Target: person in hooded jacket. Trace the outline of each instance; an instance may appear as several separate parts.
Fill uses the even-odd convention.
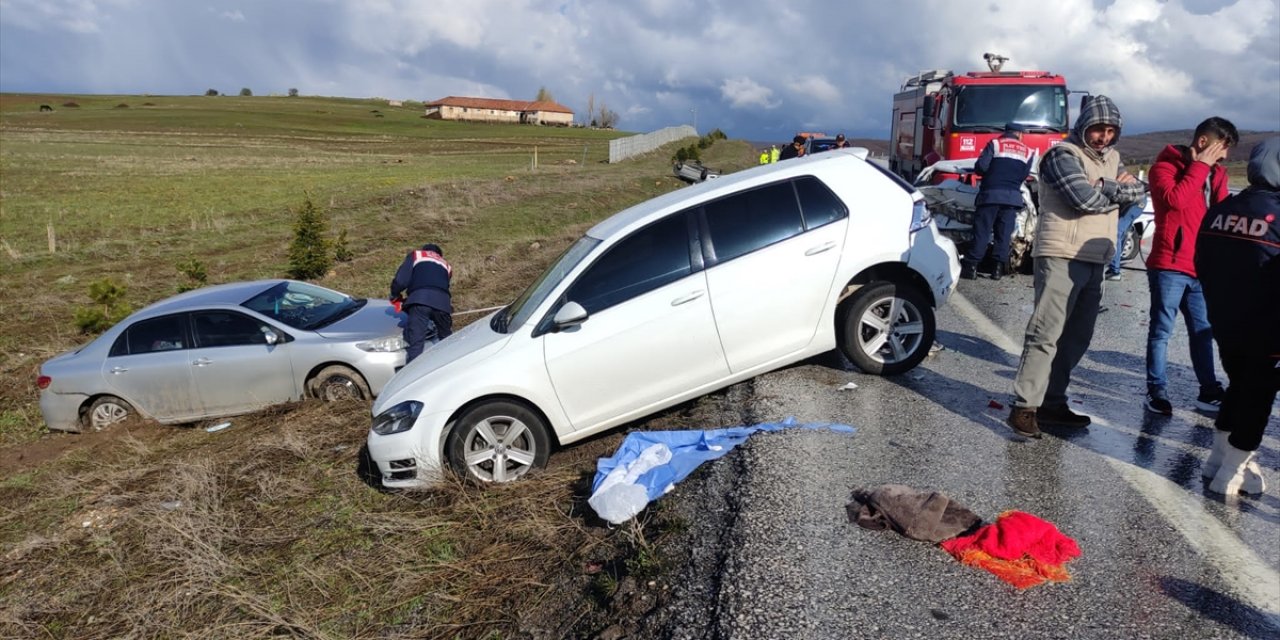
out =
[[[398,269],[390,285],[390,296],[392,300],[403,298],[402,308],[408,317],[403,332],[407,347],[406,364],[422,353],[429,338],[432,344],[447,337],[452,333],[452,310],[450,289],[451,267],[445,259],[441,248],[434,244],[424,244],[421,249],[410,251]]]
[[[1255,458],[1280,387],[1280,136],[1265,139],[1252,150],[1247,170],[1249,188],[1208,209],[1202,221],[1196,243],[1194,264],[1203,289],[1214,340],[1218,342],[1221,361],[1229,382],[1217,417],[1212,450],[1202,470],[1211,491],[1231,496],[1240,491],[1254,496],[1265,492],[1265,480]]]
[[[1104,95],[1086,97],[1070,137],[1046,152],[1040,161],[1039,220],[1033,247],[1034,307],[1024,336],[1024,346],[1014,383],[1014,401],[1007,423],[1019,436],[1041,438],[1040,425],[1079,428],[1089,426],[1091,418],[1071,412],[1066,393],[1071,373],[1089,347],[1101,301],[1103,273],[1116,248],[1115,235],[1119,208],[1143,198],[1146,186],[1126,171],[1114,146],[1119,139],[1123,118],[1114,103]]]
[[[1205,412],[1217,412],[1223,396],[1223,388],[1216,376],[1213,358],[1213,340],[1202,291],[1194,263],[1198,230],[1208,207],[1224,200],[1229,196],[1227,169],[1221,164],[1240,139],[1235,126],[1224,118],[1210,117],[1196,127],[1190,146],[1170,145],[1160,152],[1150,169],[1149,180],[1155,219],[1155,232],[1146,262],[1150,293],[1150,318],[1146,350],[1146,410],[1163,415],[1172,415],[1172,404],[1167,393],[1167,352],[1176,317],[1181,309],[1189,338],[1191,362],[1200,387],[1195,406]]]
[[[992,255],[995,262],[990,279],[1000,280],[1006,272],[1017,215],[1024,205],[1021,187],[1029,175],[1035,161],[1035,151],[1021,141],[1024,130],[1022,125],[1010,122],[1006,126],[1003,134],[986,145],[974,164],[974,170],[982,179],[975,201],[976,208],[972,243],[963,261],[960,277],[964,279],[976,279],[978,266],[993,240]]]

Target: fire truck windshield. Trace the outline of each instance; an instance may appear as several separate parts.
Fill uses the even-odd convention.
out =
[[[954,112],[954,131],[1000,131],[1010,121],[1028,126],[1031,130],[1044,129],[1043,133],[1054,132],[1065,133],[1067,129],[1067,92],[1063,86],[1002,84],[998,85],[966,85],[958,87]]]

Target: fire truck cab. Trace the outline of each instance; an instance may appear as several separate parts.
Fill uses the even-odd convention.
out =
[[[940,160],[957,160],[977,157],[988,142],[1001,134],[1007,122],[1017,122],[1026,128],[1022,141],[1042,153],[1068,136],[1068,90],[1063,76],[1044,71],[999,71],[1003,56],[986,54],[991,71],[957,74],[947,70],[925,71],[906,79],[893,101],[889,162],[890,170],[912,181],[920,171]]]

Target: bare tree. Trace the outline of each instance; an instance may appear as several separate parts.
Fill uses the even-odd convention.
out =
[[[594,93],[589,94],[586,116],[587,123],[591,124],[591,126],[595,126],[595,106]]]
[[[599,110],[598,121],[600,127],[610,129],[615,127],[619,120],[619,116],[615,111],[609,110],[605,104],[602,101]]]
[[[550,91],[544,86],[539,89],[535,101],[543,102],[542,101],[554,102],[554,98]]]

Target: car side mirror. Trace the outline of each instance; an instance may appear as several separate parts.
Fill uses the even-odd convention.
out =
[[[559,331],[578,326],[587,320],[589,316],[588,312],[578,303],[572,301],[568,301],[557,311],[553,318],[553,326],[555,331]]]

